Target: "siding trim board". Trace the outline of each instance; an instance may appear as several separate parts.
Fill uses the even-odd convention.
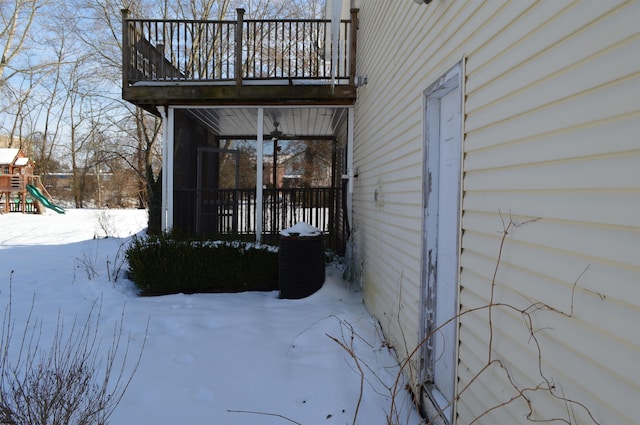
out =
[[[450,424],[454,418],[457,375],[458,305],[457,299],[459,280],[460,238],[462,179],[462,157],[464,137],[464,58],[424,91],[423,201],[421,273],[422,299],[421,303],[420,340],[426,340],[421,349],[422,404],[430,418],[437,417]],[[452,212],[456,217],[448,217]]]

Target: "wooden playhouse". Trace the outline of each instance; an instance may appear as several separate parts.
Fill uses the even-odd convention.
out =
[[[43,209],[43,204],[46,206],[50,197],[43,185],[41,184],[39,176],[33,175],[34,163],[21,149],[13,148],[0,148],[0,212],[4,212],[42,213]],[[35,194],[31,193],[35,188]],[[39,195],[43,198],[38,200]]]

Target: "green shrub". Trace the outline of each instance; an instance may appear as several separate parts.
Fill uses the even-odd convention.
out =
[[[142,295],[158,295],[178,293],[196,293],[258,291],[278,290],[278,254],[275,248],[263,245],[258,247],[254,244],[238,242],[217,242],[176,239],[169,235],[150,235],[143,238],[134,238],[126,253],[129,277],[141,291]]]

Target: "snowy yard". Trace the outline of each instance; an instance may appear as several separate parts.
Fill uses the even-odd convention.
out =
[[[393,385],[398,369],[394,356],[389,352],[375,323],[364,307],[359,293],[349,292],[337,269],[329,268],[324,286],[318,293],[302,300],[280,300],[277,291],[252,293],[177,295],[143,298],[137,296],[133,284],[124,278],[123,248],[130,236],[143,230],[146,225],[146,212],[139,210],[68,210],[66,214],[25,215],[18,213],[0,215],[0,308],[4,313],[10,298],[17,330],[23,329],[32,304],[35,316],[43,321],[42,346],[52,339],[58,315],[70,325],[76,316],[81,323],[96,302],[101,303],[100,336],[104,351],[110,346],[115,325],[122,319],[125,333],[130,339],[130,362],[134,361],[145,339],[145,330],[149,324],[141,363],[126,394],[111,418],[110,424],[198,425],[203,424],[352,424],[360,398],[356,424],[386,424],[391,402],[389,388]],[[355,361],[332,337],[349,347],[352,335],[354,349],[365,375],[362,396],[360,392],[361,376]],[[417,415],[401,413],[398,423],[417,424]],[[395,402],[406,406],[410,402],[404,390]]]

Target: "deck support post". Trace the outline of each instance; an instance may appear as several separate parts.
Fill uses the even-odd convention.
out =
[[[234,66],[236,86],[242,86],[242,71],[243,67],[242,60],[242,48],[244,20],[244,16],[245,10],[241,8],[236,9],[237,15],[237,21],[235,35],[235,68]]]
[[[264,107],[258,107],[257,130],[257,145],[256,190],[256,242],[260,245],[262,233],[263,201],[263,146],[264,124]]]
[[[168,118],[168,125],[167,127],[168,139],[167,184],[168,197],[167,212],[167,232],[173,229],[174,206],[174,157],[175,133],[174,129],[175,123],[175,108],[169,107],[167,112]]]
[[[167,213],[168,201],[167,178],[168,174],[167,169],[168,134],[167,130],[168,126],[167,113],[165,106],[157,106],[163,121],[162,127],[164,131],[162,135],[162,194],[161,221],[161,230],[165,233],[167,230]]]
[[[162,115],[163,123],[163,140],[162,159],[163,163],[162,170],[162,189],[163,187],[162,198],[161,227],[163,232],[168,232],[173,228],[174,194],[173,188],[174,184],[173,174],[174,158],[174,109],[162,106],[157,107]]]
[[[350,42],[349,47],[349,67],[350,65],[349,74],[349,83],[351,86],[355,86],[356,70],[357,39],[358,23],[358,15],[359,9],[355,8],[350,9],[351,17],[350,34],[349,38]]]
[[[128,87],[129,82],[130,62],[129,29],[129,25],[127,21],[130,13],[128,9],[121,9],[122,19],[122,88]]]

